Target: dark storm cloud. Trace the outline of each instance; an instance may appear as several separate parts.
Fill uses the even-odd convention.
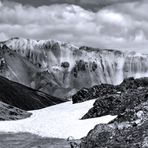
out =
[[[10,1],[0,2],[0,40],[4,40],[14,36],[37,39],[54,39],[73,43],[79,46],[84,45],[104,48],[127,49],[131,48],[136,50],[141,49],[147,51],[148,45],[148,14],[147,16],[148,0],[131,1],[133,2],[128,1],[127,3],[119,0],[112,0],[112,5],[109,4],[107,0],[105,1],[106,7],[104,7],[98,11],[90,11],[79,6],[74,5],[64,4],[58,5],[58,4],[42,6],[39,7],[31,6],[29,2],[28,5],[24,5]],[[88,0],[88,1],[81,0],[82,5],[84,3],[88,5],[94,5],[97,1]],[[40,1],[35,0],[39,3]]]
[[[96,11],[100,8],[110,5],[112,5],[118,3],[134,2],[135,1],[143,1],[141,0],[13,0],[13,1],[24,4],[35,6],[37,7],[38,6],[47,5],[58,4],[62,4],[64,3],[77,5],[82,7],[88,9],[95,11]]]

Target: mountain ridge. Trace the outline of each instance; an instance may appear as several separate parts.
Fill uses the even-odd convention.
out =
[[[28,39],[20,38],[14,38],[0,43],[1,67],[1,75],[9,79],[17,82],[32,88],[40,90],[56,97],[60,97],[64,98],[72,96],[76,92],[84,87],[88,88],[102,83],[111,84],[115,85],[121,83],[125,78],[132,77],[136,78],[148,76],[148,55],[134,52],[122,52],[117,50],[93,48],[84,46],[80,47],[77,47],[68,43],[58,41],[50,40],[40,40],[40,41]],[[9,54],[5,53],[5,50],[1,50],[4,48],[9,48]]]

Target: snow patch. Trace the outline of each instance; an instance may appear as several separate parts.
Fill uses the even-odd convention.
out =
[[[88,132],[96,125],[100,123],[107,123],[116,117],[114,116],[106,116],[98,118],[83,120],[78,120],[92,107],[95,100],[90,100],[92,101],[87,101],[82,103],[76,104],[72,104],[72,102],[71,101],[57,105],[39,110],[33,111],[30,112],[34,114],[29,118],[25,119],[16,121],[1,121],[0,124],[0,131],[3,132],[16,132],[14,133],[21,132],[30,132],[30,133],[39,135],[43,137],[67,138],[70,136],[72,136],[77,139],[81,138],[87,135]]]

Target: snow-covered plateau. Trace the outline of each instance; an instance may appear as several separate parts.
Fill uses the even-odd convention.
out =
[[[81,117],[92,107],[95,100],[90,100],[92,101],[87,101],[82,103],[74,104],[73,105],[71,101],[57,105],[38,110],[33,111],[29,111],[32,113],[32,116],[26,119],[19,120],[15,121],[0,121],[0,132],[12,132],[16,133],[21,132],[27,132],[38,135],[44,137],[66,138],[70,136],[74,137],[76,139],[82,138],[82,137],[86,136],[89,131],[97,124],[102,123],[107,123],[115,118],[117,116],[110,116],[110,115],[102,117],[84,120],[80,120]]]

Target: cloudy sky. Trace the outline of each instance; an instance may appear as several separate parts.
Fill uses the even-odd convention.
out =
[[[19,37],[37,39],[52,39],[59,40],[72,43],[78,46],[86,45],[88,46],[104,48],[110,48],[126,50],[136,50],[142,52],[148,52],[148,17],[147,13],[148,5],[148,0],[10,0],[0,0],[0,41],[5,40],[12,37]]]

